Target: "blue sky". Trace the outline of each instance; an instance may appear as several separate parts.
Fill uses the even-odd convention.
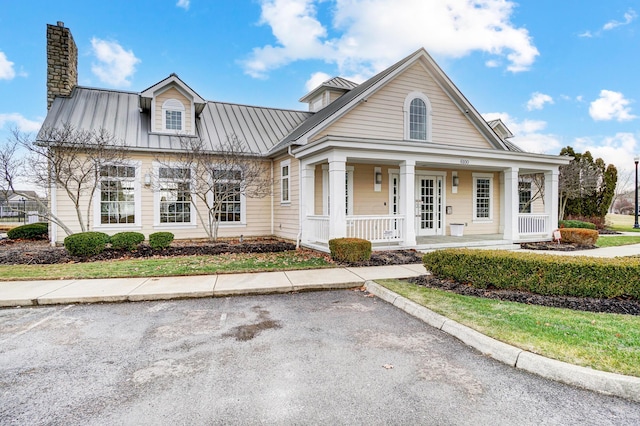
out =
[[[281,108],[306,109],[297,100],[315,84],[337,75],[360,82],[419,48],[425,47],[468,99],[489,120],[500,116],[516,136],[513,141],[530,152],[557,154],[563,146],[571,145],[579,152],[587,150],[622,169],[633,169],[633,156],[640,153],[640,18],[640,2],[625,0],[322,0],[233,0],[39,1],[25,2],[5,0],[0,13],[0,141],[4,141],[12,128],[35,132],[46,114],[46,25],[62,21],[71,30],[79,50],[79,85],[141,91],[174,72],[205,99]]]

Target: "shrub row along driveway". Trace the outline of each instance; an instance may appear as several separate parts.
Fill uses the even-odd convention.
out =
[[[358,290],[264,296],[140,303],[0,310],[0,424],[309,424],[591,424],[640,424],[640,408],[638,404],[565,386],[518,371],[484,357],[453,338]]]

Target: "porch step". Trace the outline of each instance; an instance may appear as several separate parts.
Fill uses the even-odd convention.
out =
[[[420,251],[429,251],[438,249],[453,248],[467,248],[482,249],[505,250],[520,250],[520,245],[507,240],[476,240],[474,241],[446,242],[442,242],[427,244],[421,244],[416,248]]]

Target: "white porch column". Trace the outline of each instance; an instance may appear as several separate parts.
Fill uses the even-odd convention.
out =
[[[545,213],[549,215],[549,219],[550,229],[548,229],[548,236],[551,237],[554,230],[558,228],[559,202],[559,193],[558,180],[559,172],[557,168],[553,170],[545,172],[545,180],[544,197]]]
[[[519,169],[515,167],[504,170],[504,225],[504,239],[511,240],[511,241],[519,239],[519,222],[518,218],[519,212],[519,198],[518,179]]]
[[[416,223],[415,216],[416,209],[415,194],[415,160],[406,160],[400,164],[400,175],[399,173],[401,194],[400,201],[400,214],[404,216],[404,227],[403,231],[404,239],[403,243],[408,246],[414,246],[417,244],[416,237],[416,231],[415,227]]]
[[[346,237],[347,233],[346,222],[346,157],[334,152],[329,158],[329,192],[330,196],[329,217],[329,239]]]
[[[300,196],[301,205],[300,210],[300,221],[303,241],[309,241],[312,236],[312,230],[307,219],[309,215],[314,215],[315,205],[315,166],[302,163],[300,166],[301,191]]]

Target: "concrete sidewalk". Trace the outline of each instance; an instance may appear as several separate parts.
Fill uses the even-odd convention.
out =
[[[361,286],[368,280],[391,278],[408,278],[426,274],[426,270],[422,264],[368,267],[339,268],[272,272],[168,277],[93,279],[25,281],[8,281],[0,282],[0,307],[83,303],[137,301],[253,294],[276,293],[323,289],[337,289]]]

